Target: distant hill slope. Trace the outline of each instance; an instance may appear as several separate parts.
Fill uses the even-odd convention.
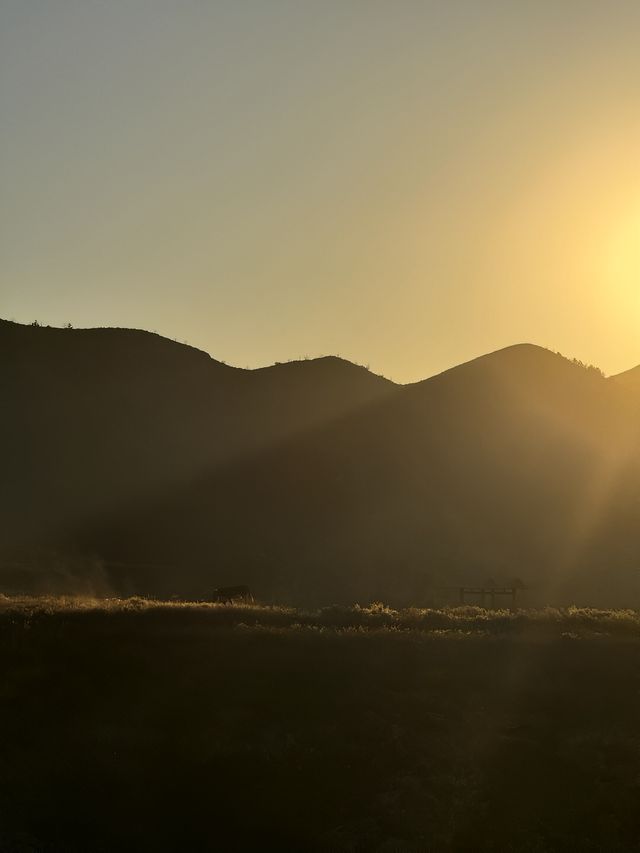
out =
[[[121,330],[60,330],[0,324],[1,389],[8,416],[0,427],[3,446],[11,448],[8,477],[1,491],[5,565],[36,570],[44,583],[61,574],[60,565],[74,565],[74,580],[101,567],[101,584],[119,590],[200,595],[219,583],[248,582],[261,597],[311,603],[380,599],[401,603],[427,603],[437,587],[522,577],[539,597],[595,603],[640,603],[637,570],[640,566],[640,463],[637,402],[625,387],[539,347],[524,344],[493,353],[411,386],[398,386],[340,359],[328,358],[244,371],[222,365],[200,352],[146,333]]]
[[[620,384],[627,388],[640,392],[640,366],[636,367],[617,375],[610,377],[611,381]]]
[[[4,415],[0,423],[0,441],[7,452],[0,504],[3,520],[2,543],[5,553],[39,545],[47,548],[66,542],[90,520],[140,504],[190,482],[193,477],[322,422],[329,421],[394,391],[396,385],[348,362],[332,358],[280,365],[256,372],[226,366],[198,350],[143,331],[120,329],[63,329],[27,326],[0,320],[0,389]]]

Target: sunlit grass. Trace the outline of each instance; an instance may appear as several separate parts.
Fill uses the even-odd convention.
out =
[[[186,629],[227,628],[296,631],[333,632],[366,634],[379,631],[425,634],[435,637],[457,635],[494,637],[507,636],[585,638],[611,637],[640,638],[640,612],[633,610],[605,610],[575,607],[509,610],[505,609],[493,610],[472,606],[453,607],[440,609],[424,608],[395,609],[378,602],[365,606],[329,606],[314,611],[270,604],[225,604],[195,601],[166,601],[141,597],[121,598],[0,596],[0,623],[31,624],[51,618],[61,620],[94,618],[98,620],[111,617],[131,622],[152,620],[173,627]]]

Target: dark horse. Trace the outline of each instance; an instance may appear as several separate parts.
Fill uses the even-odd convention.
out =
[[[253,603],[254,599],[251,593],[250,588],[246,585],[236,585],[238,586],[220,587],[215,589],[211,596],[211,601],[221,603],[230,603],[238,601],[245,603]]]

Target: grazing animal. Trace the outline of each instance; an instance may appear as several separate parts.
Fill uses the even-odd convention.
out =
[[[231,603],[235,601],[240,601],[244,603],[253,603],[254,599],[251,593],[250,588],[246,585],[236,585],[238,586],[220,587],[215,589],[212,594],[211,601],[221,603]]]

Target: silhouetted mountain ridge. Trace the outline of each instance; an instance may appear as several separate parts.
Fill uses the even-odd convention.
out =
[[[289,362],[252,371],[229,367],[196,350],[144,332],[34,328],[0,323],[3,397],[8,414],[0,428],[5,447],[12,447],[2,500],[5,565],[29,564],[50,582],[49,554],[73,554],[81,576],[85,565],[101,565],[106,584],[118,590],[199,595],[224,582],[249,582],[260,596],[312,603],[378,598],[416,604],[427,602],[435,587],[517,576],[551,596],[600,603],[632,596],[639,545],[640,467],[637,396],[625,386],[543,348],[525,343],[491,353],[413,385],[401,386],[336,357]]]

